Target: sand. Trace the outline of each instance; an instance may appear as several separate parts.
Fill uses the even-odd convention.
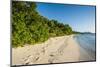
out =
[[[44,43],[32,45],[24,46],[25,47],[12,48],[12,65],[21,65],[36,64],[40,64],[51,63],[55,63],[70,62],[75,62],[80,61],[80,47],[73,37],[75,35],[70,35],[68,36],[63,36],[50,38],[46,41]]]

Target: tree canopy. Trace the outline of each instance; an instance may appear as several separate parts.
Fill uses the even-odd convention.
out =
[[[29,2],[25,1],[27,2],[23,1],[25,2],[21,1],[12,1],[12,18],[11,16],[12,20],[12,45],[13,47],[24,46],[26,44],[34,44],[39,42],[43,42],[47,40],[49,37],[53,37],[58,36],[68,35],[72,34],[72,28],[67,24],[60,23],[59,21],[55,20],[54,19],[50,20],[47,18],[40,15],[39,14],[36,9],[37,7],[36,3],[34,2]]]

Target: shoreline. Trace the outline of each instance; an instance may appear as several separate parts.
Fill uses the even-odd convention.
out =
[[[85,56],[89,55],[85,53],[87,52],[83,50],[82,50],[80,46],[74,38],[74,35],[69,35],[67,36],[53,37],[48,39],[48,40],[43,43],[39,44],[31,45],[23,46],[25,47],[12,48],[12,65],[21,65],[36,64],[42,64],[51,63],[55,63],[70,62],[79,62],[81,60],[80,57],[81,55],[82,57],[83,58],[84,58],[84,55],[82,56],[81,54],[82,51],[85,55],[86,54]],[[84,59],[83,61],[85,61]]]

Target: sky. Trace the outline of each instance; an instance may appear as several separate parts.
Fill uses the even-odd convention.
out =
[[[95,33],[95,6],[82,6],[78,5],[66,4],[57,4],[51,3],[53,4],[47,3],[37,3],[37,10],[39,13],[41,15],[48,18],[48,19],[52,20],[53,19],[57,20],[62,23],[67,24],[69,24],[72,28],[74,31],[83,32],[90,32]]]

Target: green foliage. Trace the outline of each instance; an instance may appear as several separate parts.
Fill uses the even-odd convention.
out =
[[[37,6],[36,7],[36,3],[32,2],[14,1],[12,1],[12,45],[13,47],[24,46],[26,44],[34,44],[39,42],[43,42],[47,40],[50,37],[61,36],[65,35],[69,35],[73,33],[72,30],[72,29],[68,24],[64,24],[59,22],[56,20],[50,20],[40,15],[39,14],[36,10]]]

